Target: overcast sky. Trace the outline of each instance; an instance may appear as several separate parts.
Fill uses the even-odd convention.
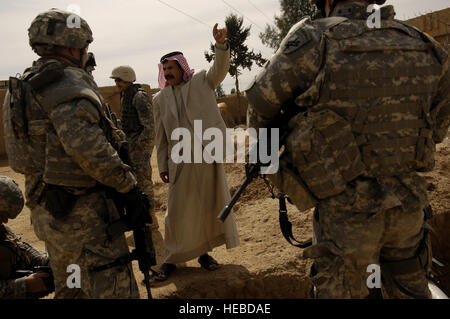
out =
[[[206,69],[209,65],[203,55],[213,40],[212,27],[216,22],[223,27],[225,18],[232,12],[244,17],[244,25],[252,25],[250,38],[247,43],[250,48],[262,53],[263,57],[270,58],[274,51],[263,45],[258,36],[266,24],[273,22],[273,16],[279,13],[279,0],[144,0],[83,0],[75,1],[23,0],[10,1],[0,0],[1,7],[0,18],[1,41],[2,45],[0,52],[0,80],[6,80],[11,75],[23,72],[37,57],[28,45],[27,29],[35,16],[39,13],[53,7],[64,9],[74,5],[80,8],[82,17],[87,20],[93,32],[94,41],[88,49],[95,53],[98,66],[93,75],[100,87],[115,84],[109,77],[113,67],[127,64],[133,67],[137,74],[137,82],[149,84],[153,88],[158,87],[157,76],[159,59],[163,54],[176,50],[183,51],[191,67],[197,70]],[[387,0],[388,4],[394,4],[398,19],[404,20],[423,14],[449,7],[449,0]],[[245,70],[240,82],[240,88],[244,89],[260,69],[254,65],[251,72]],[[226,94],[234,87],[234,80],[228,75],[223,84]]]

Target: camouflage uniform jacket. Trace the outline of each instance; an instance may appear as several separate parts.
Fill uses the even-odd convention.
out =
[[[121,98],[121,127],[125,134],[127,141],[131,144],[144,144],[149,150],[153,149],[155,136],[154,129],[154,124],[152,106],[150,103],[149,98],[145,90],[142,89],[140,85],[134,84],[127,88]]]
[[[364,5],[357,3],[349,3],[335,10],[330,18],[315,20],[305,19],[293,26],[278,50],[255,80],[253,84],[246,92],[249,103],[248,114],[248,127],[265,127],[285,107],[301,107],[301,111],[310,112],[331,109],[353,125],[364,105],[369,111],[368,121],[373,121],[374,127],[384,121],[414,120],[423,126],[424,119],[417,120],[412,113],[422,114],[432,131],[429,137],[433,143],[431,149],[445,138],[450,121],[448,56],[446,52],[431,38],[403,22],[394,19],[395,12],[392,6],[381,7],[381,29],[368,29],[367,22],[369,16]],[[319,203],[351,211],[372,212],[399,206],[407,210],[422,209],[427,202],[426,181],[412,170],[398,175],[365,174],[344,185],[345,189],[338,195],[319,200]],[[302,121],[303,112],[290,121],[289,126],[294,127]],[[416,128],[407,127],[399,133],[417,134]],[[294,149],[307,142],[298,137],[294,142]],[[381,136],[384,132],[369,132],[366,137]],[[370,116],[371,107],[384,110]],[[397,109],[405,112],[396,114]]]
[[[35,249],[34,247],[23,241],[18,237],[7,227],[0,224],[0,298],[17,299],[24,299],[26,296],[25,278],[11,279],[14,272],[18,270],[31,270],[35,266],[48,266],[49,260],[47,253],[41,252]]]
[[[26,179],[26,191],[27,205],[31,208],[35,207],[42,192],[44,183],[75,189],[83,189],[92,187],[99,183],[114,188],[118,191],[124,193],[132,189],[136,183],[136,179],[131,172],[131,168],[122,162],[110,141],[115,140],[120,147],[120,141],[125,139],[124,133],[116,127],[106,115],[106,106],[93,79],[82,69],[65,65],[57,60],[41,58],[24,72],[23,78],[30,74],[41,74],[53,65],[58,64],[63,64],[63,75],[57,80],[27,95],[26,106],[26,113],[30,145],[28,157],[33,161],[34,165],[33,169],[25,173]],[[111,130],[104,129],[105,123],[109,123]],[[106,134],[111,135],[108,139]]]

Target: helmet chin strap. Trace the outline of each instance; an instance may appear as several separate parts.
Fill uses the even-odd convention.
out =
[[[79,65],[80,68],[83,68],[83,58],[85,53],[85,49],[80,49]]]

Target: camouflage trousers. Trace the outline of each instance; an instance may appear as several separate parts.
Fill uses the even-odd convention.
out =
[[[153,221],[151,226],[152,230],[158,229],[158,223],[155,215],[154,214],[155,201],[154,200],[154,193],[152,179],[152,169],[150,161],[153,147],[149,148],[148,146],[139,144],[130,146],[130,155],[131,165],[139,185],[142,191],[148,196],[151,206],[150,213],[152,217]]]
[[[368,270],[368,265],[378,265],[383,298],[431,298],[428,287],[427,270],[431,262],[431,247],[428,236],[424,236],[424,214],[422,210],[409,212],[397,207],[376,213],[360,213],[341,210],[331,207],[324,207],[319,204],[314,214],[314,245],[304,250],[304,257],[313,258],[314,262],[311,272],[311,279],[315,289],[315,297],[320,298],[365,298],[370,294],[369,285],[373,289],[378,289],[368,284],[371,275],[375,273],[373,269]],[[424,267],[410,267],[417,259],[419,251],[425,252],[420,260]]]
[[[97,272],[90,271],[91,267],[104,265],[129,252],[124,234],[113,241],[108,240],[105,229],[106,225],[104,221],[108,214],[104,198],[101,193],[92,193],[92,194],[80,196],[71,212],[66,217],[55,219],[45,208],[45,202],[32,209],[31,216],[35,232],[38,238],[44,241],[50,258],[50,265],[54,274],[55,282],[55,298],[139,298],[139,293],[136,281],[133,273],[131,264],[120,266]],[[80,270],[80,287],[68,288],[69,275],[77,273],[67,267],[71,265],[78,265]]]

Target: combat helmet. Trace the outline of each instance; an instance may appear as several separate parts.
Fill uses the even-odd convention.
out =
[[[128,82],[132,82],[136,81],[136,75],[133,69],[129,66],[120,66],[113,69],[110,78],[115,79],[120,79],[123,81]]]
[[[82,49],[84,48],[93,41],[92,32],[88,24],[85,20],[74,13],[53,8],[37,15],[37,16],[32,22],[28,30],[29,44],[38,55],[43,55],[53,52],[53,48],[56,46],[60,46],[69,48]]]
[[[22,210],[24,206],[24,200],[22,192],[16,182],[10,178],[5,176],[0,176],[0,214],[10,219],[14,219]]]
[[[325,0],[310,0],[310,2],[314,5],[325,15]],[[386,1],[387,0],[368,0],[368,2],[374,2],[379,5],[383,5]],[[334,6],[339,2],[343,0],[335,0],[333,4]]]

